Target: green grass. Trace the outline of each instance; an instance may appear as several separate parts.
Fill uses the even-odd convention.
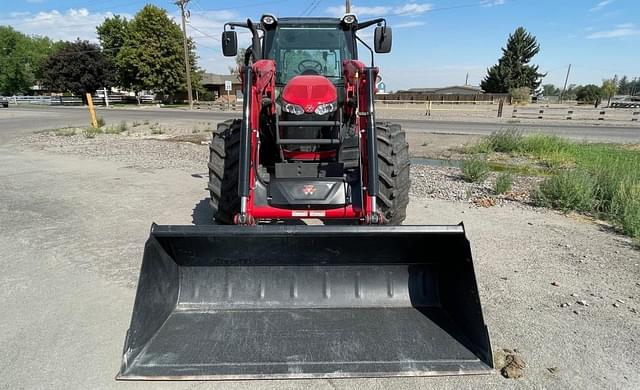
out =
[[[76,128],[62,128],[54,130],[54,134],[57,136],[72,136],[76,134]]]
[[[158,124],[155,124],[151,126],[151,133],[155,135],[164,134],[165,132],[165,131],[162,127],[157,125]]]
[[[462,161],[461,165],[462,177],[464,181],[471,182],[483,182],[487,177],[490,171],[489,163],[484,159],[475,157],[470,159]]]
[[[534,194],[534,200],[541,206],[551,207],[566,211],[575,211],[589,213],[613,222],[625,233],[637,239],[640,239],[640,150],[615,144],[598,144],[576,143],[556,136],[540,134],[525,137],[514,131],[497,132],[479,143],[467,148],[467,152],[487,154],[497,152],[526,157],[547,166],[550,175],[540,186]]]
[[[511,191],[513,183],[513,175],[509,172],[504,172],[499,174],[496,180],[494,187],[494,194],[503,194]]]
[[[83,135],[87,138],[95,138],[98,134],[102,134],[103,132],[101,128],[88,127],[83,130]]]
[[[105,129],[105,133],[110,134],[120,134],[129,130],[129,128],[126,122],[122,120],[118,125],[114,126],[111,126]]]

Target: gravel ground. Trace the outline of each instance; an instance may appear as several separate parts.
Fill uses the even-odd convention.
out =
[[[487,179],[481,183],[468,183],[461,179],[461,172],[459,168],[449,167],[436,167],[414,164],[411,168],[411,175],[412,183],[410,194],[417,197],[456,201],[470,202],[476,204],[481,200],[490,198],[495,199],[495,205],[504,205],[508,203],[514,203],[522,207],[531,207],[530,190],[536,186],[542,179],[538,177],[520,176],[514,178],[512,190],[502,195],[494,196],[494,184],[498,174],[494,172],[490,173]]]
[[[485,315],[496,356],[506,349],[518,352],[525,363],[523,378],[505,379],[498,375],[469,377],[194,383],[117,383],[112,379],[119,363],[122,341],[130,316],[139,264],[150,221],[161,223],[191,223],[193,212],[210,221],[210,211],[197,208],[206,199],[202,174],[206,169],[207,147],[203,145],[139,139],[118,135],[100,135],[95,138],[35,134],[0,152],[0,196],[0,263],[5,267],[0,279],[0,346],[0,371],[7,388],[67,388],[83,388],[252,389],[257,388],[372,389],[493,389],[497,388],[528,389],[640,388],[640,255],[628,239],[586,218],[528,206],[525,201],[500,200],[498,207],[480,208],[472,199],[483,199],[491,193],[493,176],[481,185],[461,182],[456,168],[415,165],[412,170],[413,185],[406,224],[454,224],[464,221],[474,254],[474,262]],[[514,193],[532,185],[533,178],[519,178],[514,185]]]
[[[206,165],[202,163],[208,161],[208,146],[188,142],[174,142],[167,140],[168,136],[163,139],[141,139],[137,137],[109,134],[103,134],[90,139],[82,135],[64,136],[57,136],[52,132],[36,134],[20,139],[20,144],[25,147],[36,148],[44,151],[117,161],[132,169],[144,170],[168,168],[185,170],[191,174],[206,174]],[[524,207],[529,207],[529,190],[539,182],[541,178],[531,177],[516,177],[511,192],[498,196],[493,196],[493,188],[497,173],[491,173],[483,183],[467,183],[460,178],[460,168],[413,164],[411,171],[412,186],[411,191],[412,196],[454,201],[462,201],[483,205],[482,200],[490,197],[494,201],[487,205],[503,205],[508,202],[518,204]]]
[[[57,136],[50,132],[33,134],[18,140],[19,144],[24,147],[33,148],[49,152],[75,155],[85,157],[96,158],[120,162],[129,168],[144,170],[168,168],[185,170],[191,173],[206,171],[206,161],[208,161],[208,146],[188,142],[172,142],[165,139],[145,139],[113,134],[102,134],[92,138],[88,138],[82,135],[62,136]]]

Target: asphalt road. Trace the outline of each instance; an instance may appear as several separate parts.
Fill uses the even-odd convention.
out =
[[[399,123],[409,132],[486,135],[500,129],[515,128],[525,133],[535,133],[540,132],[558,135],[564,137],[592,142],[617,142],[621,143],[640,142],[640,126],[630,127],[613,126],[604,124],[598,125],[551,123],[534,124],[499,122],[480,122],[394,119],[393,122]],[[89,122],[89,115],[85,107],[12,107],[8,109],[0,109],[0,142],[21,134],[27,134],[34,131],[71,126],[86,126]],[[185,122],[212,121],[219,121],[240,116],[240,112],[220,112],[205,110],[188,111],[180,109],[167,109],[151,108],[137,109],[133,108],[121,109],[117,108],[107,109],[98,109],[98,115],[104,118],[109,125],[125,121],[173,121],[177,120]],[[378,120],[385,120],[384,115],[380,115]]]

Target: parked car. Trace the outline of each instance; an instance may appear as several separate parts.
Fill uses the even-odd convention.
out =
[[[9,101],[7,97],[1,96],[0,97],[0,105],[5,108],[8,108],[9,104]]]

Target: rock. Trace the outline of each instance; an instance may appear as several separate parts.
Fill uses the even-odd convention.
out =
[[[551,283],[552,286],[558,287],[559,285],[559,283],[558,283],[554,281],[554,282]]]
[[[505,366],[501,370],[501,374],[506,378],[511,378],[515,379],[520,378],[524,375],[524,369],[526,366],[523,360],[520,355],[514,354],[508,354],[505,358]]]
[[[528,225],[533,226],[533,223],[531,222],[527,222]]]
[[[559,372],[559,368],[557,367],[550,367],[546,369],[550,372],[550,373],[555,374]]]
[[[620,306],[618,303],[613,303],[613,306],[617,308]]]
[[[620,299],[615,300],[619,303],[620,303],[624,304],[625,302],[625,301],[621,299]]]
[[[615,254],[619,254],[620,252],[621,251],[617,250],[616,249]]]
[[[567,303],[563,303],[559,306],[562,308],[566,307],[570,307],[571,305],[571,303],[565,302]]]
[[[576,310],[574,310],[573,313],[577,315],[579,315],[579,312]]]
[[[589,305],[585,300],[579,300],[575,303],[579,303],[577,304],[587,307],[585,306],[589,306]]]
[[[577,297],[577,294],[573,293],[571,294],[570,295],[570,296],[575,297]]]
[[[506,277],[500,277],[501,280],[508,280],[508,278]]]

